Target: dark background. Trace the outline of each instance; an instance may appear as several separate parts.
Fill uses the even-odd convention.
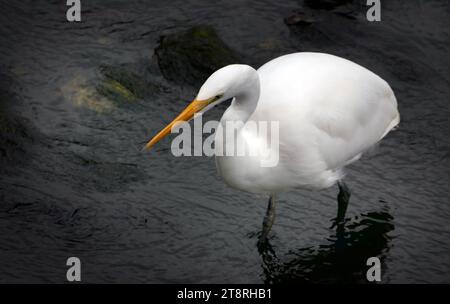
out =
[[[67,23],[65,1],[2,1],[0,8],[0,283],[65,282],[68,256],[77,256],[82,260],[82,282],[162,283],[358,282],[365,283],[366,259],[374,255],[382,258],[382,283],[450,283],[449,125],[449,26],[450,6],[448,1],[404,1],[382,0],[381,22],[367,22],[365,1],[137,1],[82,1],[82,23]],[[163,141],[154,152],[141,153],[142,145],[181,110],[195,95],[199,85],[218,64],[236,61],[257,67],[277,56],[298,51],[317,51],[335,54],[354,61],[372,70],[390,83],[397,97],[402,120],[399,129],[389,134],[375,151],[349,168],[347,182],[352,191],[345,231],[329,229],[336,210],[336,187],[321,192],[293,191],[281,196],[270,241],[271,250],[257,252],[256,243],[267,199],[228,188],[217,176],[213,159],[205,157],[175,158],[170,152],[170,140]],[[224,106],[207,113],[205,119],[219,119]]]

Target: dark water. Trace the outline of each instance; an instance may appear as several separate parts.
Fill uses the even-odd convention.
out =
[[[285,24],[284,19],[302,7],[302,1],[163,1],[82,1],[82,23],[68,23],[65,18],[65,1],[4,1],[0,1],[0,120],[2,127],[0,155],[0,282],[65,282],[67,257],[76,256],[82,260],[82,281],[87,282],[159,282],[202,283],[316,282],[365,282],[366,258],[377,255],[382,261],[382,283],[450,283],[449,131],[450,60],[448,55],[450,6],[448,1],[382,1],[382,22],[370,24],[365,18],[366,7],[356,0],[351,4],[308,11],[314,23],[308,26]],[[217,176],[213,159],[205,157],[175,158],[170,152],[168,139],[149,155],[139,151],[148,137],[170,120],[195,94],[197,88],[170,83],[163,78],[153,54],[161,35],[184,29],[200,23],[213,26],[225,42],[241,56],[243,62],[257,67],[275,56],[297,51],[322,51],[346,57],[371,69],[389,82],[397,95],[402,120],[400,128],[384,139],[378,150],[349,168],[347,182],[352,191],[345,231],[329,229],[336,210],[336,187],[320,192],[296,191],[281,195],[269,248],[260,254],[255,245],[268,199],[229,189]],[[99,81],[98,68],[103,64],[127,67],[158,88],[135,102],[116,104],[104,100],[86,101]],[[224,108],[209,112],[206,118],[218,120]]]

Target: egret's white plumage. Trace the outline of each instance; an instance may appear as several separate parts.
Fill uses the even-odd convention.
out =
[[[262,167],[258,159],[253,157],[216,156],[216,164],[221,175],[230,186],[251,192],[272,193],[299,187],[317,188],[319,189],[329,187],[342,177],[342,168],[357,159],[369,148],[374,145],[399,123],[399,116],[396,99],[390,86],[377,75],[363,67],[345,59],[331,55],[319,53],[294,53],[277,58],[267,63],[257,70],[245,65],[231,65],[217,71],[208,79],[200,90],[197,100],[203,100],[219,94],[225,94],[222,100],[231,97],[235,98],[221,119],[222,126],[228,121],[279,121],[279,149],[273,148],[270,153],[279,153],[279,164],[273,167]],[[246,144],[253,145],[255,141],[265,141],[267,138],[259,138],[254,129],[243,127],[238,133]],[[215,144],[221,149],[226,150],[219,141]]]
[[[247,65],[230,65],[218,70],[210,76],[201,88],[196,98],[178,117],[147,144],[148,148],[167,135],[175,121],[191,119],[196,112],[204,112],[222,101],[233,98],[232,102],[222,117],[217,134],[221,134],[227,122],[241,121],[247,124],[237,130],[238,142],[248,147],[265,149],[268,154],[279,160],[276,166],[261,166],[260,156],[216,156],[217,168],[226,183],[233,187],[250,192],[271,194],[271,198],[264,226],[264,237],[268,232],[273,222],[274,206],[273,194],[295,188],[308,188],[321,189],[333,185],[343,177],[343,168],[358,159],[362,154],[379,141],[393,128],[399,123],[400,119],[394,94],[388,83],[369,70],[348,60],[328,54],[303,52],[291,54],[279,57],[267,63],[257,70]],[[268,144],[267,133],[259,133],[253,128],[249,128],[250,122],[275,121],[279,123],[279,146]],[[349,195],[348,188],[340,182],[340,194],[338,217],[344,217]],[[216,150],[225,151],[230,142],[216,138]]]

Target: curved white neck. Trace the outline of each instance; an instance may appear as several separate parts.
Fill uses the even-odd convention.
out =
[[[221,122],[230,121],[241,121],[245,123],[254,111],[256,108],[259,99],[260,91],[260,85],[259,76],[255,70],[254,73],[250,79],[250,80],[242,84],[234,97],[232,102],[222,117]]]

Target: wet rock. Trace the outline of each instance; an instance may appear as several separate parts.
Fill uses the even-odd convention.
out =
[[[317,19],[311,14],[309,14],[303,11],[295,11],[289,16],[284,19],[285,23],[290,26],[293,25],[307,26],[317,21]]]
[[[129,102],[130,101],[134,101],[138,98],[134,94],[119,82],[113,79],[107,79],[97,87],[98,92],[102,95],[110,99],[115,100],[121,100]]]
[[[296,10],[288,17],[284,21],[292,33],[292,37],[298,41],[300,49],[324,52],[333,52],[335,48],[339,50],[339,45],[346,45],[350,46],[355,45],[355,37],[359,37],[362,34],[360,29],[368,22],[364,21],[364,25],[355,26],[361,21],[356,19],[355,15],[365,16],[365,14],[359,14],[357,5],[350,5],[340,6],[331,10],[316,10],[305,6]],[[354,35],[349,35],[350,31]]]
[[[185,84],[197,86],[201,85],[213,72],[222,67],[231,64],[239,62],[237,56],[220,38],[212,27],[207,25],[199,25],[185,31],[165,36],[161,38],[160,44],[155,51],[160,69],[164,77],[179,84]]]
[[[347,4],[352,3],[352,0],[305,0],[305,4],[309,7],[315,9],[320,9],[331,10],[339,6]]]
[[[80,107],[87,108],[98,113],[104,113],[109,112],[116,108],[117,104],[111,100],[101,95],[91,83],[84,76],[78,75],[69,81],[61,87],[61,91],[63,96],[68,100],[69,100],[77,106]]]
[[[89,79],[81,75],[77,75],[65,84],[61,89],[63,95],[70,100],[77,106],[87,108],[99,113],[104,113],[109,112],[117,108],[122,104],[137,101],[160,91],[161,87],[148,82],[141,76],[126,68],[116,66],[104,65],[99,66],[99,79]]]
[[[99,70],[103,78],[102,82],[97,87],[98,93],[111,100],[118,102],[131,102],[143,98],[149,90],[154,89],[151,85],[145,82],[142,77],[124,68],[105,65],[101,65]]]

